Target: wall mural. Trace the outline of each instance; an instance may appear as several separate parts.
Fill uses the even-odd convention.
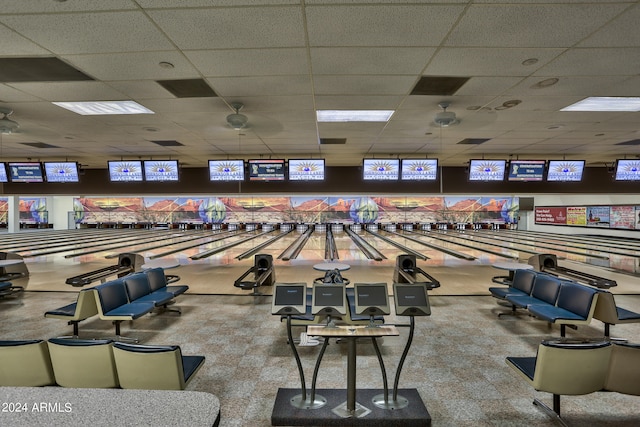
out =
[[[20,197],[19,202],[20,222],[29,224],[44,223],[48,223],[48,213],[46,203],[46,198],[42,197],[34,197],[26,198]],[[4,223],[8,222],[8,197],[0,198],[0,223]]]
[[[518,197],[472,197],[360,196],[248,196],[244,197],[124,197],[120,198],[104,197],[74,198],[74,212],[76,223],[95,223],[110,222],[133,223],[204,223],[344,223],[407,222],[432,223],[437,222],[497,222],[513,223],[517,221],[519,209]]]

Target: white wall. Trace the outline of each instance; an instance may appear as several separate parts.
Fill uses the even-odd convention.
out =
[[[579,206],[608,205],[640,205],[640,194],[612,195],[607,195],[564,194],[560,195],[534,195],[534,206]],[[564,234],[597,234],[611,236],[640,238],[640,231],[628,230],[611,230],[598,228],[569,226],[545,225],[535,224],[535,217],[532,211],[526,218],[526,229],[534,231]],[[521,221],[525,216],[521,215]]]

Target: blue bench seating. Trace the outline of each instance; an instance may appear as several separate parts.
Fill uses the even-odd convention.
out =
[[[91,289],[86,289],[79,291],[76,302],[67,305],[56,309],[45,312],[44,316],[47,318],[51,318],[67,320],[69,325],[73,325],[73,338],[78,338],[79,332],[79,324],[80,322],[98,314],[95,297]]]
[[[168,305],[174,303],[174,293],[165,291],[161,289],[157,290],[152,290],[150,284],[148,276],[145,272],[141,272],[128,275],[123,278],[129,301],[137,303],[142,302],[149,302],[153,303],[155,307],[160,307],[167,310]],[[180,313],[181,312],[177,310],[171,310]]]
[[[554,306],[556,302],[560,289],[560,280],[556,277],[544,274],[537,274],[533,284],[532,290],[530,295],[508,295],[504,298],[511,304],[519,308],[526,308],[530,305],[535,304],[546,304]]]
[[[121,336],[120,329],[121,322],[128,320],[134,320],[152,312],[156,305],[152,302],[130,302],[127,293],[123,277],[92,288],[95,297],[99,318],[103,320],[111,320],[115,327],[115,332],[117,340],[124,340],[129,338]]]
[[[573,282],[561,281],[561,285],[555,307],[549,304],[532,304],[527,308],[529,312],[539,319],[553,323],[560,324],[561,328],[561,336],[564,337],[566,325],[570,325],[589,324],[593,316],[596,306],[599,293],[597,289]]]
[[[0,281],[0,297],[15,295],[16,294],[25,290],[22,286],[17,286],[13,285],[13,283],[9,281]]]
[[[533,403],[565,425],[561,417],[560,395],[584,395],[599,391],[610,391],[632,395],[640,395],[640,345],[605,341],[592,342],[586,341],[582,342],[561,340],[562,341],[544,341],[539,345],[536,357],[506,357],[506,364],[536,390],[553,393],[553,410],[536,398]]]
[[[25,387],[44,386],[56,384],[46,341],[40,340],[17,340],[15,341],[0,341],[0,386],[10,386]]]
[[[119,386],[118,378],[112,348],[113,340],[86,340],[53,338],[48,340],[48,347],[56,383],[61,387],[84,388],[114,388]]]
[[[505,300],[508,295],[530,295],[532,291],[535,278],[537,274],[535,271],[526,269],[519,269],[514,271],[513,279],[508,287],[503,286],[497,287],[490,287],[489,290],[492,296],[501,300]],[[513,311],[509,312],[498,313],[498,316],[509,314],[515,314],[517,308],[515,305],[511,305]]]
[[[169,284],[179,280],[179,277],[174,275],[165,275],[164,269],[160,268],[153,268],[145,271],[148,277],[150,287],[152,292],[161,291],[172,293],[175,297],[184,293],[190,288],[186,285],[178,285],[168,286]]]
[[[598,297],[600,291],[589,286],[566,280],[545,273],[522,270],[518,270],[514,276],[514,282],[515,288],[492,288],[492,295],[498,298],[503,299],[512,305],[512,313],[518,308],[526,309],[528,314],[553,324],[559,324],[562,338],[566,335],[566,326],[575,328],[580,324],[589,324],[594,316],[596,308]],[[533,275],[533,282],[531,283],[531,275]]]
[[[186,386],[203,364],[205,360],[205,356],[182,356],[181,348],[175,345],[171,346],[137,345],[122,343],[114,343],[114,354],[119,381],[122,388],[131,389],[174,390],[184,390]]]

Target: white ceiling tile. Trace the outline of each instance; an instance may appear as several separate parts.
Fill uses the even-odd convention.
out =
[[[112,52],[132,52],[150,50],[168,50],[173,48],[172,44],[167,39],[144,14],[138,11],[126,11],[124,12],[109,12],[72,14],[34,15],[30,14],[18,16],[9,15],[2,18],[2,22],[45,48],[57,54],[103,53]]]
[[[80,101],[103,100],[121,100],[125,98],[123,94],[101,82],[93,81],[82,81],[78,82],[57,82],[53,85],[48,83],[11,83],[10,86],[24,92],[41,98],[48,101]]]
[[[314,47],[331,46],[438,46],[449,30],[450,25],[454,23],[463,9],[462,5],[400,5],[396,6],[380,5],[374,7],[357,5],[351,6],[307,6],[306,11],[308,32],[310,45]]]
[[[436,54],[426,70],[425,74],[436,76],[440,75],[449,76],[466,76],[470,77],[481,76],[527,76],[562,53],[564,49],[522,48],[510,48],[460,47],[444,47]],[[536,58],[536,63],[532,65],[523,65],[524,60]]]
[[[301,48],[290,48],[288,49],[268,49],[208,50],[188,51],[184,53],[204,77],[209,77],[270,76],[277,75],[306,74],[310,71],[306,50]]]
[[[319,95],[399,95],[409,93],[415,83],[415,78],[410,76],[335,76],[321,75],[314,78],[315,93]]]
[[[305,45],[305,41],[300,7],[277,7],[196,9],[168,10],[152,10],[148,12],[151,17],[173,41],[179,48],[188,50],[207,49],[254,48],[283,47],[300,47]]]
[[[638,72],[640,53],[640,47],[633,47],[629,48],[588,48],[572,49],[561,55],[553,61],[538,70],[534,75],[543,76],[553,76],[557,77],[568,76],[596,76],[601,75],[624,76],[636,76]]]
[[[604,24],[623,10],[626,5],[618,4],[602,4],[594,2],[586,4],[549,3],[545,4],[472,4],[446,40],[445,46],[509,47],[543,47],[551,48],[572,46]],[[536,31],[522,31],[533,26]]]
[[[241,77],[237,78],[226,77],[220,78],[208,78],[207,80],[216,92],[220,95],[226,97],[277,95],[275,96],[288,95],[306,95],[311,93],[311,82],[309,76],[301,75],[294,75],[290,76]]]
[[[386,75],[415,75],[421,72],[435,51],[435,48],[404,48],[400,47],[378,48],[371,47],[361,48],[336,48],[314,48],[310,49],[312,66],[314,75],[321,75],[325,74],[338,75],[350,74],[371,75],[379,74]]]
[[[177,51],[157,51],[153,52],[120,53],[95,55],[66,55],[62,56],[67,62],[94,78],[101,80],[164,80],[200,78],[198,71]],[[159,66],[160,62],[167,62],[173,65],[173,68],[166,68]]]
[[[640,31],[638,31],[638,22],[640,22],[640,5],[636,3],[627,10],[621,15],[612,20],[606,25],[578,44],[579,47],[608,47],[612,46],[621,47],[636,47],[640,45]]]

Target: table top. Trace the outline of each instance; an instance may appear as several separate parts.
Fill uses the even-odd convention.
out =
[[[7,259],[3,260],[0,260],[0,267],[12,265],[20,264],[24,263],[24,260],[20,259]]]
[[[316,270],[323,271],[328,271],[337,269],[340,271],[344,271],[350,269],[350,265],[342,263],[330,262],[327,262],[323,263],[316,264],[312,267]]]
[[[534,268],[532,265],[524,263],[514,262],[498,262],[491,265],[495,268],[505,270],[512,270],[525,269],[529,270]]]
[[[141,265],[141,269],[146,270],[156,268],[169,269],[176,268],[180,266],[180,262],[173,260],[154,260],[152,261],[148,261]]]
[[[307,335],[310,336],[335,337],[370,337],[393,336],[399,336],[399,331],[394,325],[382,325],[376,328],[369,328],[359,325],[341,325],[335,328],[326,328],[325,326],[309,325],[307,328]]]

